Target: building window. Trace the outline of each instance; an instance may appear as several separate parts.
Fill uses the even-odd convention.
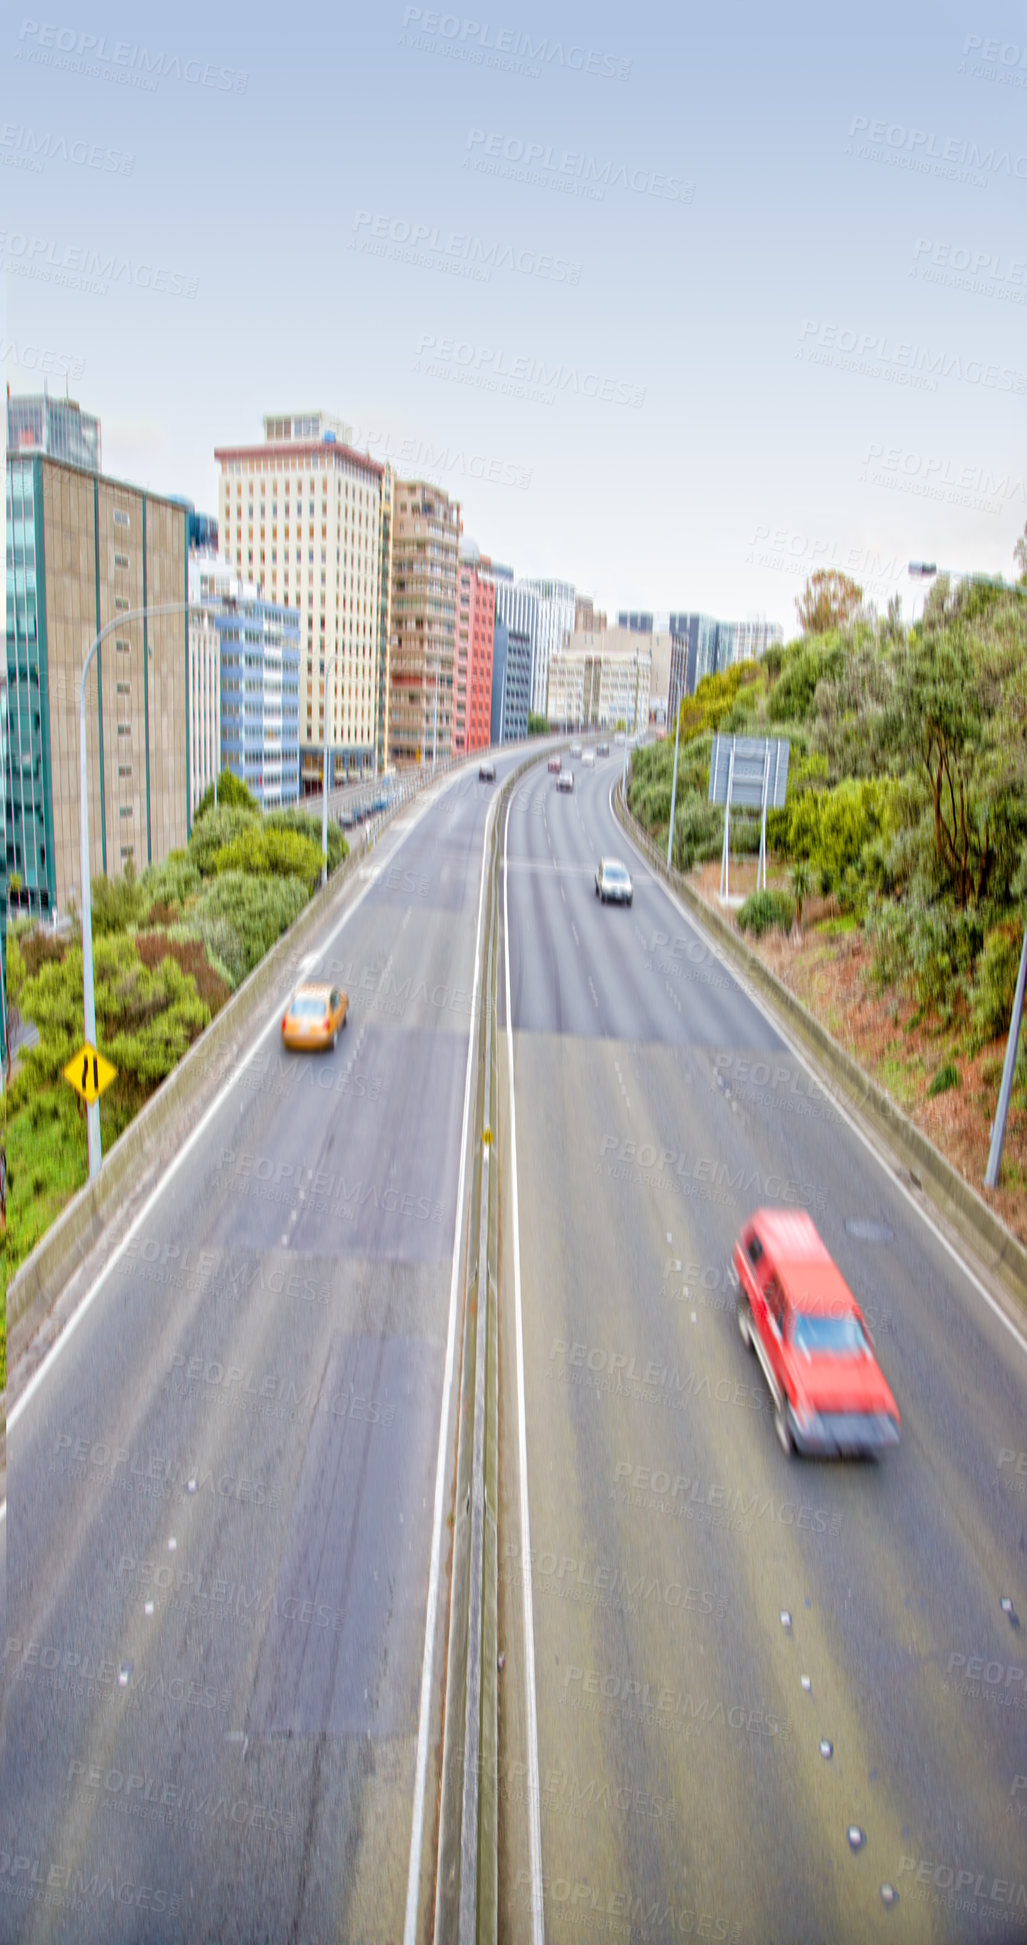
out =
[[[127,569],[129,565],[129,560],[127,555],[115,553],[114,558],[114,567],[120,569]]]
[[[129,602],[127,598],[119,596],[115,596],[115,610],[129,610]]]
[[[115,647],[117,652],[127,653],[130,652],[130,644],[127,640],[115,638]]]

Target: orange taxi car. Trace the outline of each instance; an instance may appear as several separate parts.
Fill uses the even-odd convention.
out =
[[[300,986],[289,1003],[281,1023],[281,1037],[283,1046],[299,1049],[314,1050],[335,1046],[339,1030],[345,1027],[348,1014],[348,994],[335,987],[326,984],[308,983]]]

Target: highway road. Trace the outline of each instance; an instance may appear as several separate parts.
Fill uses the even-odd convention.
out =
[[[1024,1342],[916,1207],[911,1187],[878,1159],[644,865],[630,854],[609,803],[618,752],[563,796],[543,771],[515,786],[506,830],[509,1000],[502,994],[501,1073],[512,1045],[513,1096],[504,1096],[501,1255],[500,1764],[501,1938],[546,1940],[714,1938],[759,1941],[1003,1941],[1027,1937],[1027,1357]],[[903,1444],[878,1464],[787,1459],[777,1444],[763,1378],[737,1331],[729,1255],[742,1220],[761,1203],[808,1208],[866,1312],[903,1418]],[[633,909],[599,906],[592,877],[601,852],[627,856],[636,881]],[[516,1171],[509,1160],[511,1108],[516,1116]]]
[[[17,1407],[9,1438],[0,1897],[0,1938],[39,1941],[381,1941],[426,1935],[432,1899],[455,1412],[443,1416],[453,1345],[461,1181],[486,820],[495,792],[468,770],[402,817],[366,860],[306,971],[348,987],[351,1016],[335,1051],[315,1058],[282,1051],[277,1008],[261,1014],[251,1054],[201,1122],[118,1258],[89,1265],[90,1303]]]

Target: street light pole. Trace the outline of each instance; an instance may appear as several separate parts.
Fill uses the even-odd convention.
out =
[[[327,883],[328,868],[327,853],[328,778],[329,751],[327,695],[329,671],[334,667],[340,652],[337,648],[326,665],[324,675],[324,732],[322,842],[322,887]]]
[[[438,697],[439,677],[439,653],[437,647],[436,653],[435,688],[433,734],[433,748],[432,771],[434,777],[437,758]]]
[[[675,747],[670,815],[670,824],[668,836],[667,865],[669,872],[672,862],[672,849],[676,802],[676,792],[678,769],[681,706],[680,698],[677,698]]]
[[[107,635],[137,620],[154,619],[192,612],[207,604],[186,601],[143,607],[118,616],[103,628],[92,643],[84,662],[80,682],[79,715],[80,741],[80,860],[82,879],[81,904],[82,930],[84,1029],[86,1043],[95,1048],[96,1038],[94,979],[92,947],[88,812],[88,773],[86,743],[86,682],[91,661]],[[98,1101],[87,1104],[87,1131],[89,1178],[94,1179],[99,1172],[102,1160],[101,1132]],[[152,644],[147,651],[152,655]]]

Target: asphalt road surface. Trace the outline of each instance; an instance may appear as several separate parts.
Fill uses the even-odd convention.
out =
[[[530,1939],[540,1905],[547,1940],[715,1938],[759,1941],[1006,1940],[1027,1937],[1027,1365],[1026,1349],[875,1156],[628,846],[609,808],[617,751],[562,796],[542,771],[515,787],[507,829],[510,986],[518,1201],[504,1172],[501,1265],[500,1763],[502,1939]],[[903,1418],[902,1445],[878,1463],[787,1460],[776,1442],[764,1379],[737,1330],[729,1257],[742,1219],[762,1203],[808,1208],[865,1311]],[[601,852],[627,858],[636,882],[632,909],[599,905],[592,878]],[[522,1303],[527,1546],[518,1455],[517,1269]],[[532,1820],[540,1835],[540,1884],[532,1863]],[[524,1635],[528,1578],[533,1657]]]
[[[407,1909],[430,1568],[486,814],[495,792],[468,771],[390,832],[361,868],[362,898],[306,970],[348,987],[351,1016],[335,1050],[316,1057],[284,1052],[270,1008],[262,1010],[250,1059],[232,1081],[14,1423],[9,1440],[0,1897],[0,1938],[76,1941],[399,1941]],[[421,1872],[415,1871],[417,1936],[430,1924],[449,1542],[443,1519]],[[445,1507],[452,1489],[452,1413],[445,1448]]]

